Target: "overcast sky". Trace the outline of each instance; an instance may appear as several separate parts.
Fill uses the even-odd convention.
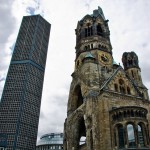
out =
[[[142,74],[143,82],[149,90],[150,86],[149,74],[150,74],[150,29],[150,0],[40,0],[1,0],[0,7],[0,78],[0,95],[1,95],[12,53],[13,48],[15,43],[22,18],[22,16],[40,13],[47,21],[51,23],[51,29],[49,45],[45,75],[42,99],[38,133],[38,138],[44,134],[54,132],[63,132],[63,126],[66,116],[67,102],[71,80],[71,75],[74,69],[75,49],[75,30],[78,21],[82,19],[87,14],[92,14],[93,10],[98,8],[99,5],[103,10],[105,18],[109,20],[109,25],[111,36],[111,41],[113,49],[113,56],[116,62],[122,64],[121,59],[123,52],[134,51],[138,56]]]

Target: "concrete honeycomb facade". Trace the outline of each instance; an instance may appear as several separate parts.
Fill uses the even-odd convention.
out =
[[[67,117],[64,126],[64,150],[126,150],[130,149],[139,150],[143,150],[150,149],[149,133],[150,129],[150,105],[148,91],[142,82],[141,71],[138,62],[138,56],[133,52],[125,52],[122,57],[124,68],[114,62],[112,52],[112,48],[109,35],[110,35],[108,24],[108,19],[107,21],[100,6],[98,9],[93,11],[93,14],[84,16],[83,19],[78,22],[76,30],[76,50],[75,69],[72,75],[72,83],[71,83],[67,109]],[[85,139],[85,144],[80,144],[83,138]]]
[[[14,49],[7,76],[2,96],[0,104],[0,146],[2,149],[13,150],[33,150],[36,148],[36,144],[38,125],[40,109],[42,92],[44,76],[46,61],[49,39],[50,31],[50,24],[44,19],[39,15],[32,16],[24,16],[22,21],[16,42]]]

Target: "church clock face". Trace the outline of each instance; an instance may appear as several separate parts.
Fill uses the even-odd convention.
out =
[[[98,52],[98,57],[99,61],[105,65],[110,65],[112,62],[112,58],[110,54],[105,52],[100,52],[99,54]]]

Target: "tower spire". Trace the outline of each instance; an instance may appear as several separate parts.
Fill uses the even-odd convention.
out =
[[[108,20],[105,20],[105,17],[101,8],[99,6],[98,9],[94,10],[92,15],[86,15],[79,21],[78,22],[76,30],[75,28],[76,34],[76,58],[82,53],[89,51],[96,50],[98,49],[109,53],[112,54],[112,49],[109,34],[110,36],[110,33],[108,25]]]
[[[149,99],[147,89],[143,83],[142,80],[141,74],[141,70],[139,66],[139,62],[137,54],[135,52],[131,51],[132,52],[124,52],[122,57],[122,61],[123,63],[124,69],[126,72],[126,73],[130,79],[134,82],[135,86],[137,86],[137,87],[141,94],[145,99]]]
[[[93,10],[93,16],[96,17],[99,15],[105,20],[105,17],[102,9],[99,5],[98,8],[98,9]]]

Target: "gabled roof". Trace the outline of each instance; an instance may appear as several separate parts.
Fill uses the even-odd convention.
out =
[[[105,81],[101,88],[100,90],[101,90],[107,86],[109,82],[113,79],[119,70],[122,69],[123,70],[121,66],[119,67],[118,67],[114,73],[113,72],[112,76],[107,79],[106,82]]]
[[[116,70],[112,75],[112,76],[107,79],[102,86],[100,90],[106,89],[106,88],[108,85],[115,77],[118,73],[120,70],[123,75],[124,73],[124,75],[128,81],[132,84],[137,93],[139,93],[139,96],[141,94],[134,82],[134,81],[131,80],[126,74],[124,70],[120,65]]]

